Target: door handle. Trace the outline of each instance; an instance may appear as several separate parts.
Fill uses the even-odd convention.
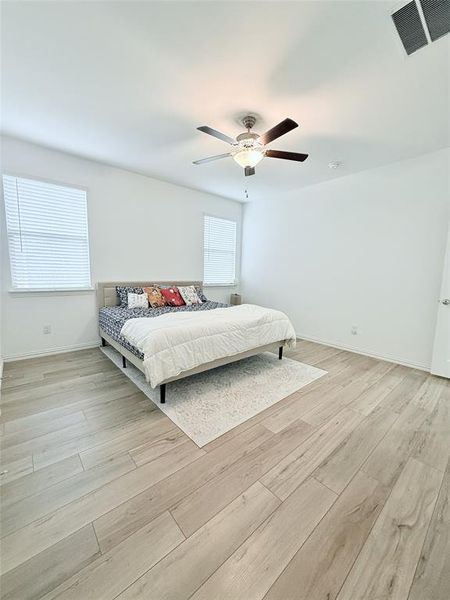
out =
[[[450,299],[446,299],[448,298],[441,300],[441,302],[442,304],[448,306],[446,305],[450,305]]]

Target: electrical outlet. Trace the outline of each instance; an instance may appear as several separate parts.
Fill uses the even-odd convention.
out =
[[[51,334],[51,325],[44,325],[43,328],[43,334]]]
[[[356,325],[352,325],[351,330],[351,334],[354,335],[358,335],[359,331],[358,326]]]

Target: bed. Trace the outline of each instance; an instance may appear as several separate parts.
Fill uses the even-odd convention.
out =
[[[146,375],[148,380],[148,369],[144,363],[145,358],[143,350],[132,343],[121,334],[126,322],[129,326],[133,324],[146,323],[152,326],[159,322],[172,318],[169,314],[192,312],[202,312],[203,316],[197,315],[195,320],[209,321],[216,320],[221,315],[222,322],[226,315],[232,315],[232,310],[237,308],[221,303],[209,301],[197,305],[176,307],[146,308],[135,308],[131,309],[120,306],[116,290],[116,286],[131,287],[148,287],[154,285],[162,287],[183,286],[197,286],[202,287],[202,282],[194,281],[177,281],[163,282],[154,281],[150,282],[101,282],[97,284],[97,300],[99,311],[99,331],[103,346],[109,344],[122,355],[123,368],[127,367],[127,362],[131,363]],[[282,359],[284,346],[295,344],[295,336],[288,339],[278,339],[262,345],[255,345],[245,351],[232,354],[228,351],[226,356],[222,356],[197,364],[192,368],[185,369],[173,376],[159,378],[158,383],[160,390],[160,402],[164,404],[166,397],[166,385],[173,381],[268,351],[274,352],[278,351],[279,359]],[[180,319],[186,321],[192,320],[188,315]],[[163,316],[168,314],[157,321],[153,321],[153,317]]]

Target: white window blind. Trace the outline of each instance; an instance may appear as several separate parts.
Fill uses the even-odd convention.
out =
[[[235,283],[236,258],[236,234],[237,226],[236,222],[207,215],[204,215],[204,284],[211,285],[227,285]]]
[[[12,283],[13,289],[77,289],[91,286],[88,235],[86,191],[79,189],[35,180],[4,175],[3,182]]]

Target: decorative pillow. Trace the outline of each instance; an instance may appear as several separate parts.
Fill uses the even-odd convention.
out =
[[[202,287],[198,286],[195,286],[195,289],[198,297],[202,303],[204,302],[208,302],[208,300],[204,294]]]
[[[201,304],[201,301],[196,292],[195,286],[179,286],[178,289],[186,305],[190,306],[196,304]]]
[[[145,294],[147,294],[148,300],[152,308],[162,307],[166,305],[166,302],[164,298],[161,293],[161,289],[157,286],[153,286],[149,287],[144,287],[143,289]]]
[[[168,288],[161,288],[161,292],[167,304],[171,306],[180,306],[185,304],[185,303],[179,292],[178,288],[175,286]]]
[[[131,293],[139,294],[143,294],[143,288],[139,287],[125,287],[117,286],[116,289],[117,294],[119,299],[120,305],[123,306],[127,307],[128,303],[128,294]]]
[[[148,308],[149,303],[148,302],[148,298],[146,293],[135,293],[129,292],[127,297],[128,301],[127,308]]]

